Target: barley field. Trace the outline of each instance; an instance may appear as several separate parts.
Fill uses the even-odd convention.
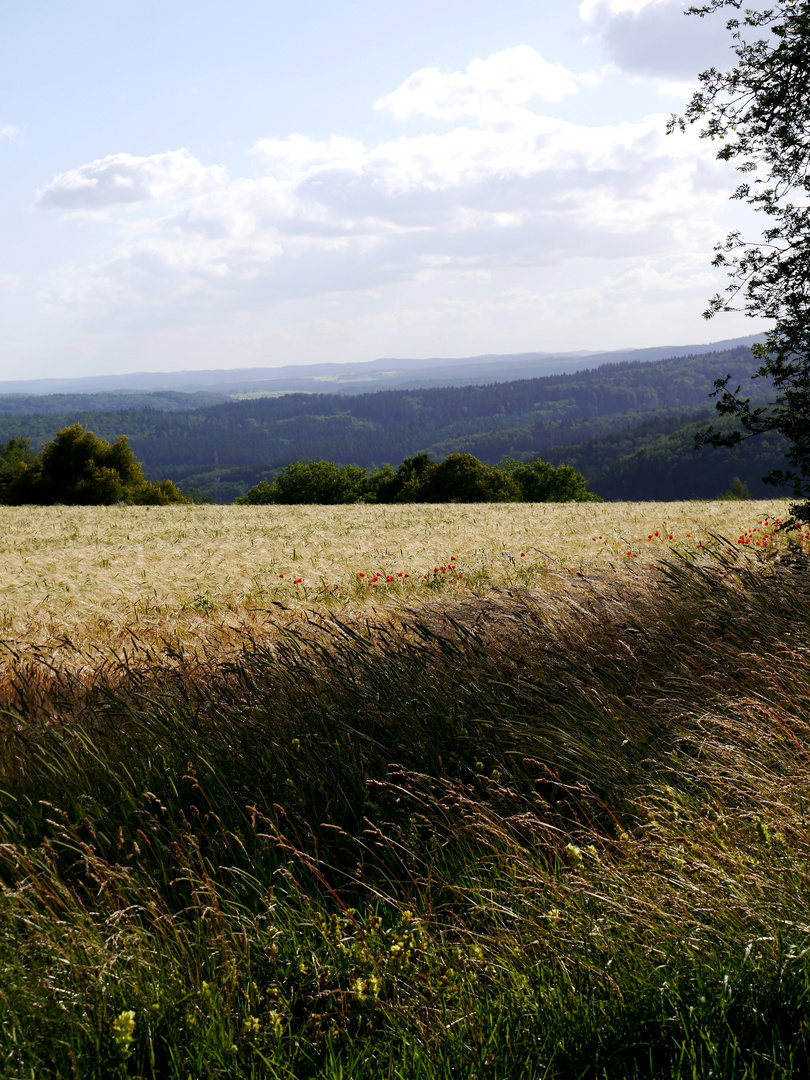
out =
[[[137,627],[138,637],[156,636],[168,629],[191,637],[270,610],[279,617],[281,604],[291,612],[303,605],[385,604],[387,598],[400,600],[500,587],[550,587],[571,572],[602,572],[656,562],[672,548],[695,551],[719,534],[738,546],[741,539],[764,537],[786,511],[785,499],[765,502],[728,502],[561,504],[253,507],[224,506],[0,508],[0,636],[7,640],[40,644],[117,641]]]
[[[696,1080],[805,1080],[810,1070],[810,716],[810,581],[807,533],[774,534],[785,503],[718,503],[306,508],[4,509],[0,703],[0,1076],[15,1080],[473,1080]]]

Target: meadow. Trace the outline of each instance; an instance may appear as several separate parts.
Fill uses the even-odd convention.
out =
[[[806,535],[774,533],[784,502],[699,504],[309,508],[25,509],[3,512],[3,645],[0,781],[0,1075],[11,1078],[423,1078],[806,1077],[810,1071],[810,585]]]

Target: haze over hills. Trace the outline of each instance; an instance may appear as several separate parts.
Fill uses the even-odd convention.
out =
[[[143,394],[169,391],[186,394],[204,393],[227,397],[269,395],[294,392],[357,394],[377,390],[471,385],[563,374],[596,368],[606,364],[655,361],[667,358],[721,352],[762,340],[762,334],[704,344],[595,352],[496,354],[459,358],[402,359],[384,358],[360,363],[308,365],[242,369],[190,370],[170,372],[141,372],[112,375],[0,381],[0,395],[94,394],[116,392]],[[6,410],[0,400],[0,412]]]
[[[366,468],[399,462],[421,451],[440,461],[452,453],[470,453],[490,465],[506,456],[575,466],[604,498],[646,499],[713,498],[725,492],[736,475],[756,494],[775,494],[760,483],[769,466],[780,466],[785,449],[755,439],[724,455],[711,450],[694,453],[695,424],[705,427],[713,418],[710,396],[715,380],[730,373],[746,384],[759,365],[746,343],[731,349],[699,351],[657,359],[658,350],[635,350],[637,359],[604,362],[575,371],[500,381],[492,378],[463,386],[376,387],[373,392],[293,392],[241,396],[241,401],[206,390],[187,394],[175,390],[57,394],[43,397],[17,395],[0,399],[0,443],[15,437],[28,438],[37,450],[63,427],[80,422],[108,441],[126,435],[149,480],[169,479],[200,496],[228,502],[261,480],[274,478],[290,461],[323,460]],[[754,405],[767,401],[768,387],[759,379],[750,385]]]

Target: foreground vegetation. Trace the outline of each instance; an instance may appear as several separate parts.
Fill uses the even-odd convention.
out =
[[[2,671],[4,749],[0,781],[0,965],[0,1073],[9,1077],[759,1077],[807,1075],[810,1014],[810,826],[807,803],[810,585],[803,536],[757,544],[716,543],[658,564],[632,560],[632,571],[547,578],[534,588],[409,595],[383,605],[296,605],[241,628],[239,648],[187,649],[167,622],[161,643],[132,629],[127,648],[66,641],[60,652],[9,643]]]

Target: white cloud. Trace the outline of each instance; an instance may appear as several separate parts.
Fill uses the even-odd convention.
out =
[[[15,139],[19,133],[19,129],[10,124],[0,126],[0,139],[4,138]]]
[[[685,15],[683,0],[583,0],[579,8],[579,14],[589,36],[599,41],[610,59],[621,71],[671,83],[695,81],[699,72],[711,66],[728,67],[735,59],[729,50],[732,44],[730,33],[725,29],[726,17],[699,18]]]
[[[596,260],[617,264],[624,260],[664,258],[682,250],[709,252],[718,232],[715,219],[728,194],[728,175],[704,151],[698,155],[695,132],[667,139],[663,113],[615,125],[576,124],[540,114],[527,107],[544,85],[547,96],[555,92],[537,53],[522,47],[470,64],[466,74],[405,83],[382,103],[395,116],[471,117],[445,131],[410,135],[370,144],[336,135],[319,141],[297,133],[286,139],[261,139],[252,147],[258,175],[229,178],[223,168],[205,166],[186,150],[140,158],[117,154],[61,175],[39,193],[38,205],[70,212],[100,210],[119,228],[106,258],[93,265],[64,267],[50,276],[42,297],[52,311],[159,314],[166,320],[260,314],[290,304],[374,295],[391,287],[470,290],[518,272],[541,272]]]
[[[294,134],[285,139],[260,139],[251,150],[262,162],[270,175],[279,179],[296,178],[310,170],[328,165],[332,168],[356,169],[365,152],[364,144],[358,140],[335,136],[325,140],[314,140],[299,134]]]
[[[113,206],[166,202],[223,184],[228,176],[222,167],[205,167],[185,149],[145,157],[137,157],[125,153],[110,155],[59,175],[48,185],[37,193],[36,205],[42,208],[54,208],[70,211],[103,210]]]
[[[378,111],[390,113],[401,121],[419,116],[452,121],[468,116],[483,120],[496,118],[517,105],[524,105],[533,100],[557,101],[578,91],[578,77],[561,65],[546,61],[539,52],[525,44],[496,53],[485,59],[473,59],[465,72],[442,73],[438,68],[425,68],[413,74],[396,90],[376,102],[375,107]]]
[[[671,2],[671,0],[584,0],[579,6],[579,15],[586,22],[597,22],[606,17],[614,17],[626,14],[638,14],[646,8],[661,6]]]

